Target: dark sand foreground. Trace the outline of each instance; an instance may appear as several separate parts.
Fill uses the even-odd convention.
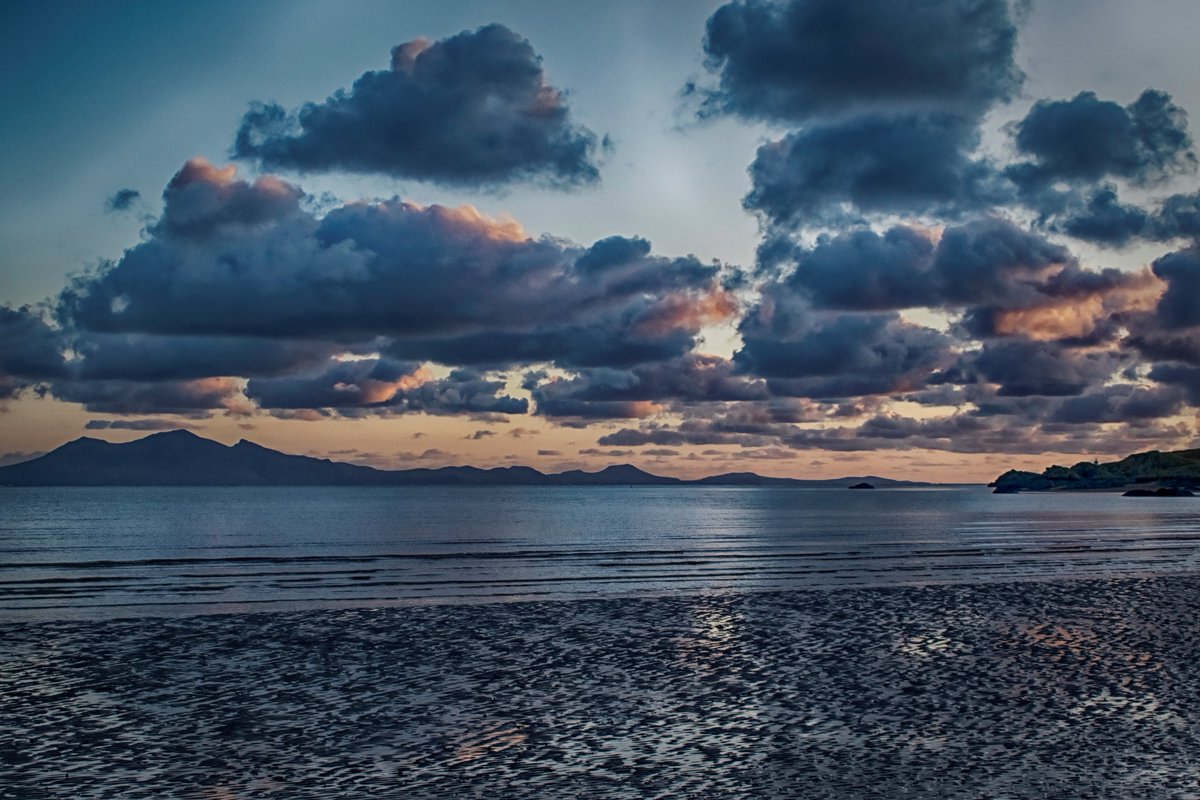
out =
[[[0,797],[364,798],[369,797],[730,797],[1195,798],[1200,790],[1200,577],[1189,577],[556,602],[5,625],[0,650]]]

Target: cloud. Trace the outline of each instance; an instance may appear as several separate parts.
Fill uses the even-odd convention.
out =
[[[1022,291],[1016,284],[1023,279],[1028,280],[1047,267],[1070,264],[1075,260],[1065,248],[998,218],[992,218],[948,229],[939,241],[934,266],[941,280],[943,297],[950,303],[1006,302]]]
[[[1110,351],[1090,351],[1064,347],[1055,342],[1016,339],[987,342],[971,362],[984,379],[999,385],[999,396],[1025,396],[1029,395],[1068,396],[1081,394],[1090,387],[1100,385],[1121,367],[1129,358],[1128,354]]]
[[[1045,282],[1050,267],[1061,269],[1075,260],[1066,249],[1000,218],[990,217],[947,229],[935,240],[929,231],[908,226],[895,226],[880,234],[864,229],[819,238],[813,247],[791,246],[774,254],[777,260],[795,261],[795,268],[785,280],[788,287],[804,294],[816,308],[857,311],[875,311],[922,307],[960,307],[973,304],[1015,304],[1049,288]]]
[[[718,282],[722,269],[691,257],[669,258],[652,255],[645,240],[610,238],[585,248],[552,238],[530,239],[514,220],[491,218],[470,207],[422,206],[398,200],[339,206],[319,218],[297,207],[300,190],[267,175],[251,184],[236,178],[232,168],[219,169],[193,159],[171,182],[162,219],[150,228],[150,238],[127,251],[119,261],[76,280],[60,297],[58,316],[66,324],[94,332],[123,332],[161,335],[357,341],[394,337],[391,355],[406,359],[433,359],[456,363],[563,358],[606,361],[625,348],[637,359],[674,356],[689,349],[700,327],[734,312]]]
[[[0,374],[35,379],[55,377],[65,374],[65,361],[62,350],[63,344],[61,332],[51,327],[38,312],[26,305],[16,308],[0,305]]]
[[[14,307],[0,305],[0,404],[24,390],[43,381],[64,376],[68,371],[63,352],[64,344],[61,331],[51,327],[40,314],[29,306]]]
[[[1157,320],[1164,328],[1171,330],[1200,325],[1200,248],[1194,247],[1167,254],[1155,260],[1152,266],[1153,272],[1167,283],[1167,289],[1160,299],[1156,311]]]
[[[1097,423],[1117,423],[1135,420],[1153,420],[1172,416],[1180,411],[1184,399],[1183,392],[1173,387],[1157,387],[1147,388],[1125,383],[1105,387],[1081,396],[1068,398],[1049,416],[1050,421],[1072,424]]]
[[[637,418],[649,416],[663,410],[665,404],[677,404],[765,399],[768,395],[765,382],[735,374],[732,363],[724,358],[693,353],[672,361],[638,365],[626,370],[607,368],[584,369],[569,379],[551,379],[538,382],[531,387],[538,414],[555,417],[612,418]]]
[[[31,460],[46,454],[46,451],[9,451],[0,453],[0,466],[6,466],[12,464],[20,463]]]
[[[1052,213],[1044,214],[1043,222],[1049,229],[1106,247],[1124,247],[1138,240],[1158,242],[1200,238],[1200,193],[1179,193],[1168,196],[1155,209],[1122,202],[1114,185],[1104,184],[1083,200],[1064,199],[1060,208]]]
[[[250,379],[244,393],[260,408],[270,410],[290,410],[313,409],[352,417],[373,414],[388,416],[405,413],[422,412],[435,415],[473,413],[523,414],[529,409],[526,399],[497,394],[504,388],[504,381],[488,380],[478,373],[467,369],[454,370],[446,379],[435,379],[418,364],[399,362],[388,359],[364,359],[349,361],[334,361],[317,371],[279,377]]]
[[[739,434],[720,431],[708,420],[690,420],[674,427],[655,423],[643,423],[640,428],[625,428],[599,438],[600,445],[632,447],[698,445],[735,446],[742,449],[728,453],[708,449],[705,454],[735,458],[756,457],[748,453],[771,452],[778,458],[785,452],[820,450],[839,453],[923,449],[968,453],[1029,453],[1128,452],[1169,443],[1188,444],[1191,432],[1187,425],[1157,423],[1150,418],[1106,423],[1107,413],[1080,413],[1076,408],[1067,413],[1079,419],[1075,422],[1061,422],[1048,418],[1068,400],[1056,398],[1026,405],[1038,410],[1037,414],[1013,416],[981,416],[969,411],[920,420],[895,413],[877,414],[858,426],[790,427],[779,429],[769,436]],[[1170,409],[1169,395],[1118,386],[1113,392],[1114,399],[1125,391],[1125,401],[1133,412]]]
[[[240,382],[232,378],[208,378],[199,380],[150,382],[119,380],[55,380],[51,391],[58,400],[82,404],[88,412],[114,414],[181,414],[203,417],[215,410],[241,411],[245,409],[245,400]]]
[[[106,199],[105,206],[106,210],[111,211],[124,211],[130,209],[133,205],[140,197],[140,193],[136,190],[128,188],[122,188]]]
[[[149,381],[190,379],[227,376],[262,377],[301,371],[323,363],[334,355],[346,352],[346,346],[331,343],[232,336],[163,335],[128,333],[117,334],[76,332],[70,341],[78,359],[73,365],[75,377],[87,380],[135,380]]]
[[[1152,220],[1153,238],[1164,241],[1180,238],[1200,239],[1200,192],[1171,195],[1164,201]]]
[[[906,213],[955,217],[987,207],[1004,198],[1006,189],[998,184],[992,166],[969,155],[979,142],[974,120],[949,114],[905,114],[897,116],[865,116],[813,125],[760,147],[750,170],[752,189],[743,201],[746,208],[761,214],[772,225],[787,227],[844,224],[858,220],[862,214]]]
[[[1183,110],[1174,104],[1170,94],[1149,88],[1133,104],[1123,107],[1114,102],[1100,99],[1092,92],[1082,92],[1070,100],[1039,100],[1018,125],[1015,140],[1018,150],[1035,160],[1011,174],[1021,182],[1042,184],[1057,181],[1092,182],[1111,177],[1119,177],[1139,185],[1149,185],[1175,174],[1194,170],[1197,163]]]
[[[1014,97],[1024,79],[1014,60],[1017,32],[1005,0],[950,0],[943,2],[875,0],[847,3],[836,0],[741,0],[721,6],[708,20],[704,46],[710,68],[720,79],[716,88],[693,87],[703,98],[702,114],[728,113],[755,119],[801,123],[816,117],[864,111],[890,111],[897,108],[979,113],[997,101]]]
[[[143,431],[157,431],[181,429],[189,429],[193,427],[177,420],[161,419],[118,419],[114,420],[98,419],[90,419],[84,425],[85,430],[120,430]]]
[[[308,103],[293,113],[276,104],[256,104],[244,116],[232,150],[238,158],[256,159],[265,167],[309,172],[333,170],[390,175],[451,185],[492,185],[529,180],[568,186],[595,183],[600,175],[594,161],[598,138],[593,132],[572,122],[564,93],[547,83],[540,59],[528,41],[501,25],[493,24],[434,42],[419,38],[394,47],[390,69],[364,73],[353,84],[319,103]]]
[[[1115,185],[1105,184],[1091,195],[1083,206],[1061,216],[1059,221],[1051,227],[1078,239],[1112,247],[1123,247],[1132,240],[1144,234],[1152,216],[1142,208],[1120,202]]]
[[[153,229],[163,235],[183,239],[204,238],[225,228],[252,227],[276,221],[297,214],[303,193],[299,188],[274,176],[261,176],[252,183],[237,179],[237,169],[231,165],[220,169],[203,157],[194,157],[171,180],[163,193],[164,213]]]
[[[658,297],[652,295],[630,296],[626,302],[609,309],[598,308],[591,315],[581,314],[584,323],[550,321],[522,330],[491,330],[454,336],[406,336],[396,338],[386,349],[389,354],[398,358],[415,358],[447,363],[500,367],[517,364],[552,362],[571,368],[610,366],[623,367],[678,357],[692,350],[701,327],[733,317],[735,306],[732,297],[719,287],[711,285],[677,291]],[[670,268],[668,262],[657,260],[660,265]]]
[[[1200,296],[1200,251],[1194,246],[1160,256],[1151,266],[1153,274],[1165,283],[1166,288],[1154,306],[1126,316],[1123,320],[1129,332],[1125,345],[1153,363],[1148,377],[1167,384],[1184,386],[1192,393],[1194,376],[1190,368],[1200,365],[1200,312],[1197,307]]]
[[[1188,403],[1194,406],[1200,405],[1200,366],[1171,363],[1155,364],[1150,371],[1148,377],[1153,380],[1168,386],[1178,387],[1186,392]]]
[[[426,461],[445,462],[457,458],[456,454],[436,448],[429,448],[419,453],[404,451],[395,454],[395,460],[402,463],[407,462],[419,462]]]
[[[834,398],[891,393],[921,386],[929,375],[952,357],[950,340],[942,333],[905,321],[893,312],[828,314],[815,311],[806,299],[782,284],[772,284],[764,288],[761,301],[751,309],[738,328],[744,344],[734,355],[734,362],[741,373],[767,378],[771,394],[800,397]]]

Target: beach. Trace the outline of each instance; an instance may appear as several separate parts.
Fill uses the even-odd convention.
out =
[[[1200,797],[1200,620],[1200,575],[1154,577],[668,596],[6,624],[0,664],[0,798],[493,797]]]

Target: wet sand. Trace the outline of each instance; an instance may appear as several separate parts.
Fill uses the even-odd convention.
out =
[[[1200,790],[1200,575],[1155,578],[736,594],[71,622],[5,624],[0,634],[0,798],[700,797],[1195,798]]]

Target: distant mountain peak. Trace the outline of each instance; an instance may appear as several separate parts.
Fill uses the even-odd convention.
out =
[[[200,436],[194,432],[190,430],[182,428],[178,428],[159,432],[156,432],[142,438],[140,441],[153,440],[194,440],[213,441]]]
[[[640,475],[649,475],[651,474],[631,464],[624,463],[620,464],[608,465],[594,474],[613,474],[624,473]]]

